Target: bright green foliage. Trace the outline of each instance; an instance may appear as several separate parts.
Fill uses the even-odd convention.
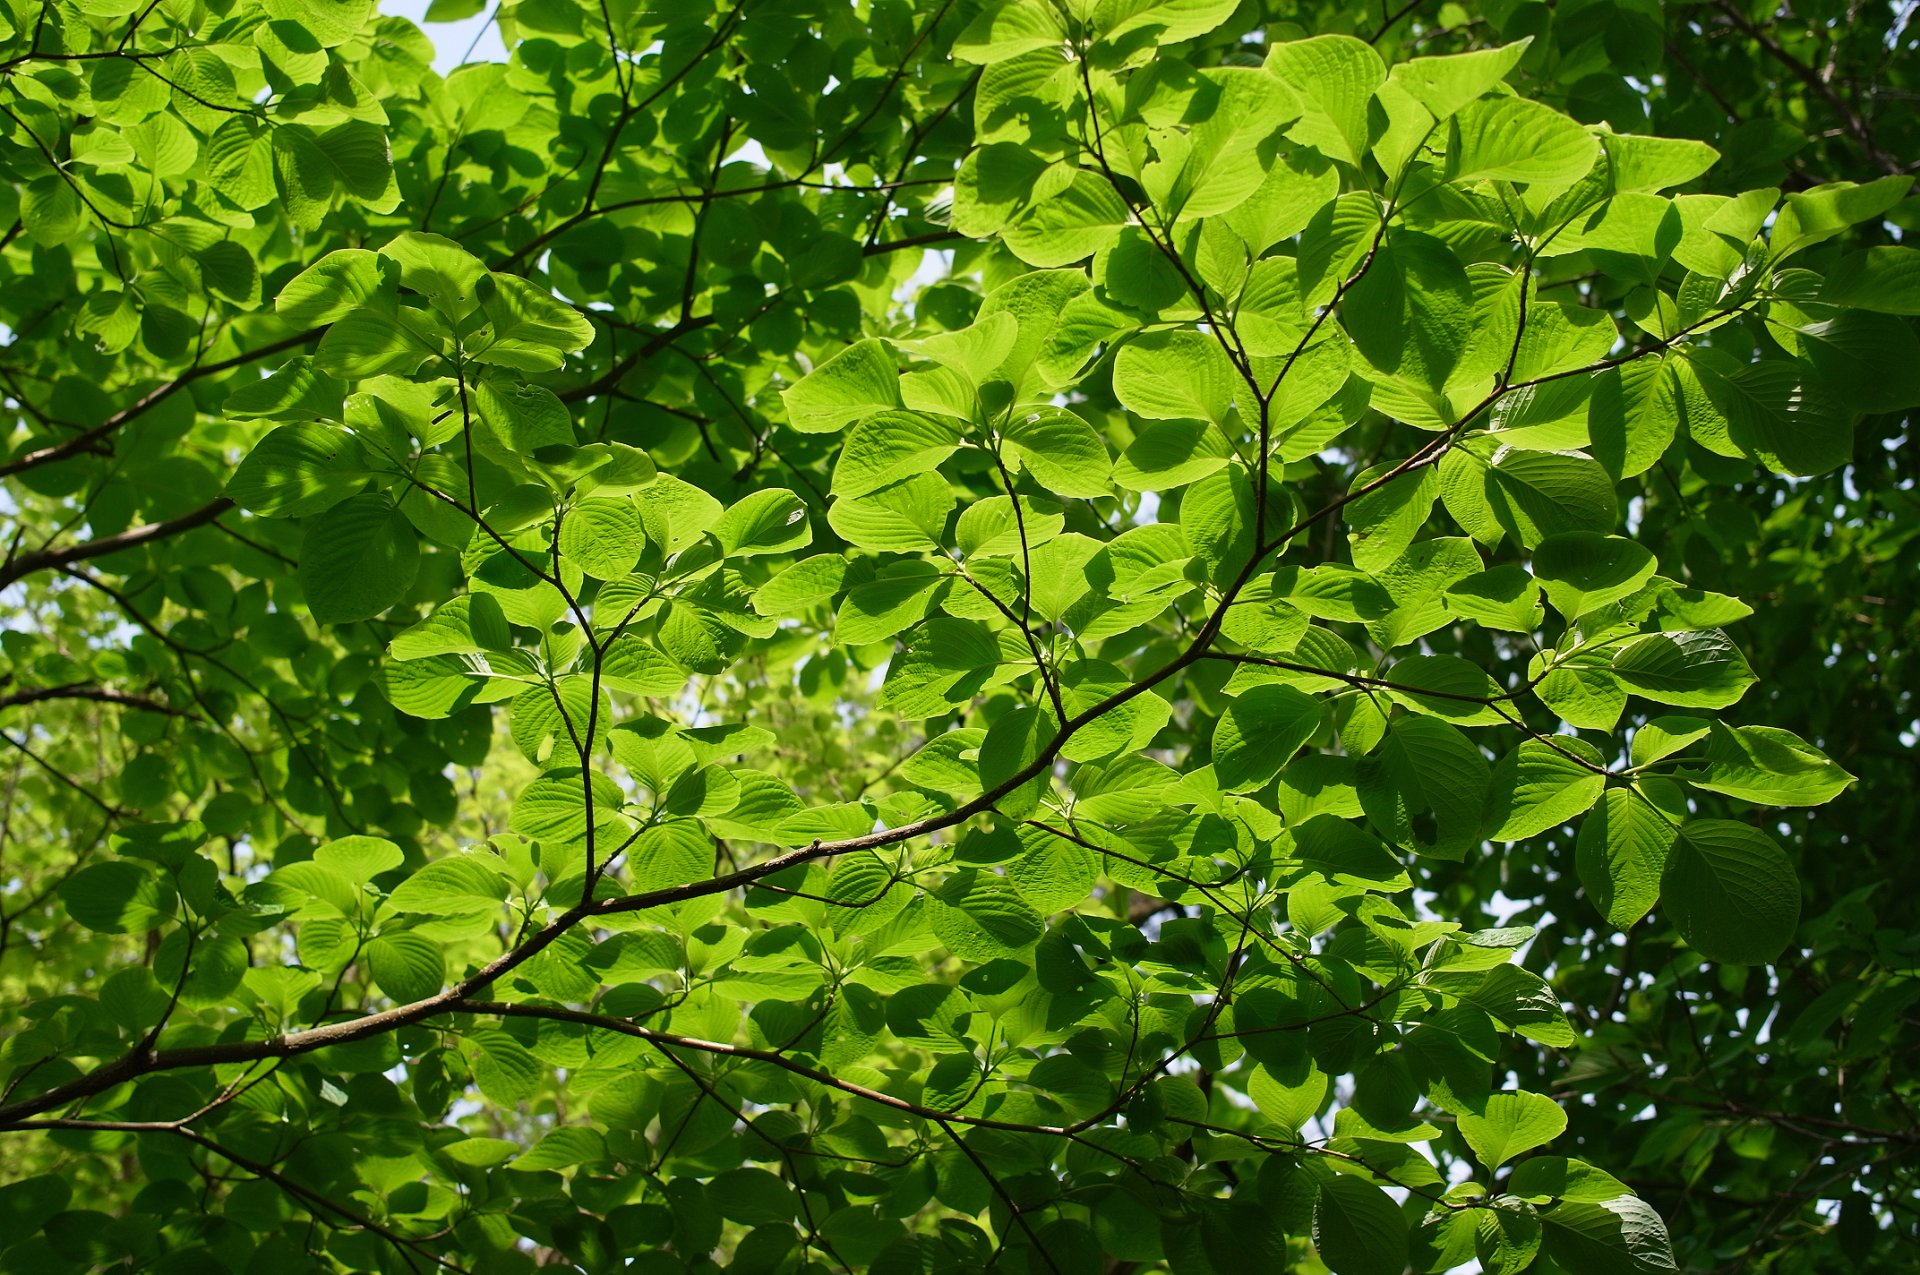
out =
[[[1911,1034],[1915,938],[1874,928],[1851,770],[1872,764],[1912,834],[1912,776],[1853,754],[1822,693],[1841,693],[1823,572],[1911,561],[1914,506],[1901,414],[1920,404],[1920,269],[1889,229],[1912,222],[1911,184],[1860,112],[1748,5],[1716,10],[1860,149],[1783,143],[1784,118],[1707,120],[1653,68],[1707,45],[1654,4],[1510,4],[1388,13],[1241,0],[908,0],[501,6],[510,61],[436,73],[421,31],[360,1],[22,5],[0,5],[0,168],[17,217],[2,246],[8,554],[0,943],[0,1271],[971,1271],[1632,1272],[1832,1269],[1911,1239],[1910,1172],[1876,1156],[1920,1139],[1895,1058]],[[1735,1098],[1718,1073],[1765,1056],[1782,1088]],[[1716,1156],[1736,1160],[1753,1193],[1712,1214]],[[1768,1171],[1775,1139],[1812,1139],[1791,1170]],[[1903,688],[1898,643],[1861,658]],[[1729,1003],[1699,1003],[1703,965]]]

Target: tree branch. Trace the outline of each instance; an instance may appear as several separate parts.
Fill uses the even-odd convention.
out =
[[[75,563],[152,543],[208,524],[235,507],[232,501],[224,497],[218,497],[198,509],[172,519],[136,527],[114,535],[78,543],[57,549],[45,549],[22,555],[0,566],[0,588],[4,588],[31,574],[44,570],[61,568]]]
[[[70,458],[83,452],[101,450],[105,440],[125,425],[197,380],[251,363],[317,339],[324,329],[315,328],[270,343],[257,349],[218,362],[193,367],[169,382],[150,391],[128,407],[108,417],[105,421],[66,440],[0,463],[0,478]]]
[[[103,687],[86,684],[69,684],[58,686],[34,688],[0,695],[0,709],[53,700],[84,700],[112,704],[175,716],[190,718],[194,715],[159,701]]]

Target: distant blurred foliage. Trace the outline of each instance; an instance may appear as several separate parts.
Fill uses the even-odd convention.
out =
[[[1915,5],[1303,4],[1237,0],[519,0],[494,13],[512,60],[436,74],[428,36],[362,0],[0,0],[0,532],[0,1272],[973,1272],[1779,1272],[1895,1270],[1920,1243],[1914,748],[1920,518],[1908,418],[1920,395]],[[434,0],[429,21],[474,17],[476,0]]]

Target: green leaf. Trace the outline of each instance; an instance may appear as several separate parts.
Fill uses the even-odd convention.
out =
[[[940,549],[955,497],[947,481],[937,473],[922,473],[854,499],[839,498],[828,509],[829,526],[852,545],[872,551],[910,553]]]
[[[1293,843],[1292,856],[1336,886],[1354,885],[1391,892],[1408,888],[1409,878],[1398,858],[1376,839],[1350,824],[1323,813],[1312,818],[1289,834]]]
[[[1205,421],[1168,421],[1149,424],[1139,431],[1113,469],[1113,482],[1131,491],[1159,491],[1183,486],[1224,468],[1232,457],[1231,445],[1217,427]]]
[[[1255,686],[1231,701],[1215,728],[1211,746],[1216,777],[1224,791],[1246,792],[1263,787],[1319,729],[1326,718],[1323,702],[1286,685]]]
[[[1119,3],[1101,5],[1095,12],[1095,21],[1102,26],[1102,39],[1109,40],[1143,29],[1151,31],[1159,45],[1168,45],[1206,34],[1225,22],[1237,9],[1237,0],[1123,0]]]
[[[1675,438],[1680,418],[1679,391],[1669,366],[1659,359],[1640,359],[1598,375],[1590,404],[1587,419],[1594,455],[1614,479],[1637,476],[1653,466]]]
[[[1631,1194],[1626,1187],[1610,1175],[1583,1161],[1553,1156],[1530,1157],[1515,1167],[1507,1184],[1513,1195],[1545,1204],[1558,1200],[1588,1202],[1603,1202]]]
[[[234,418],[265,417],[283,419],[315,416],[334,419],[342,416],[344,391],[339,381],[315,368],[312,360],[304,357],[291,360],[265,379],[239,385],[221,406],[225,414]]]
[[[472,399],[482,427],[474,436],[482,451],[492,456],[497,462],[516,468],[549,449],[571,449],[575,442],[571,419],[557,396],[539,386],[515,385],[489,380],[472,387]],[[663,493],[648,492],[657,498],[672,499]]]
[[[474,1080],[484,1096],[494,1102],[510,1106],[531,1097],[544,1073],[541,1063],[517,1040],[498,1029],[483,1029],[466,1035],[465,1040]]]
[[[1499,706],[1506,702],[1506,696],[1485,672],[1463,659],[1452,656],[1413,656],[1398,661],[1387,670],[1388,694],[1396,701],[1422,713],[1468,725],[1491,725],[1510,721],[1510,710],[1504,714]]]
[[[1447,586],[1444,595],[1444,604],[1449,613],[1475,622],[1485,627],[1532,634],[1545,616],[1539,601],[1541,590],[1533,577],[1520,566],[1506,565],[1470,575]]]
[[[728,509],[713,527],[712,533],[728,557],[744,557],[784,552],[803,547],[811,541],[811,528],[807,520],[807,507],[791,490],[775,488],[756,491]]]
[[[810,433],[835,432],[870,414],[901,406],[898,372],[891,352],[885,342],[865,339],[850,346],[818,366],[782,393],[789,422],[794,429]]]
[[[1622,192],[1657,191],[1691,182],[1714,166],[1721,154],[1707,143],[1690,139],[1608,133],[1601,133],[1600,139],[1608,157],[1614,189]]]
[[[1335,1275],[1400,1275],[1408,1261],[1408,1225],[1405,1217],[1384,1190],[1356,1176],[1335,1176],[1322,1183],[1313,1210],[1312,1237],[1319,1257]]]
[[[828,553],[815,555],[787,567],[754,592],[753,608],[762,615],[796,617],[814,606],[831,600],[842,592],[852,575],[851,564],[839,554]]]
[[[962,439],[957,425],[943,418],[916,412],[882,412],[859,422],[847,435],[834,465],[831,493],[839,497],[857,497],[867,495],[915,475],[930,472],[960,447]]]
[[[87,928],[104,934],[143,933],[161,926],[173,917],[175,893],[158,875],[131,862],[108,862],[89,865],[62,883],[57,891],[69,915]]]
[[[1591,532],[1574,532],[1548,537],[1534,549],[1533,572],[1544,583],[1547,599],[1569,622],[1639,591],[1653,573],[1656,564],[1652,554],[1640,544],[1617,536],[1604,536]]]
[[[955,331],[937,333],[917,340],[897,340],[893,343],[902,350],[928,358],[961,374],[977,387],[991,379],[995,369],[1003,363],[1019,338],[1019,323],[1010,313],[996,313]],[[852,447],[851,436],[845,446]]]
[[[476,282],[473,293],[487,322],[462,343],[467,356],[476,362],[506,367],[527,374],[561,368],[567,354],[582,350],[594,340],[594,326],[577,310],[527,281],[512,275],[488,273]]]
[[[1114,394],[1133,413],[1156,420],[1181,420],[1197,418],[1223,426],[1229,418],[1236,394],[1245,391],[1217,339],[1192,331],[1150,333],[1124,346],[1116,357],[1113,374]]]
[[[1617,929],[1627,930],[1647,914],[1659,899],[1661,877],[1676,838],[1678,822],[1686,811],[1677,791],[1663,781],[1646,780],[1639,791],[1609,789],[1578,831],[1576,859],[1583,888],[1599,912]]]
[[[38,244],[49,247],[56,247],[69,241],[81,229],[84,206],[74,188],[65,180],[51,173],[34,179],[23,191],[20,202],[21,224]]]
[[[1475,336],[1475,298],[1468,272],[1450,248],[1437,238],[1401,230],[1388,237],[1361,278],[1349,288],[1341,307],[1342,322],[1363,356],[1378,372],[1438,391],[1444,387]]]
[[[978,962],[1017,957],[1039,940],[1044,929],[1040,916],[998,877],[969,870],[955,875],[936,893],[928,896],[932,928],[949,950],[963,959]]]
[[[976,728],[961,727],[935,735],[901,765],[901,774],[908,782],[939,792],[954,794],[972,793],[977,781],[977,751],[986,733]]]
[[[318,623],[341,624],[370,619],[398,603],[412,586],[419,562],[418,539],[409,522],[382,497],[370,494],[351,497],[308,522],[301,546],[299,575],[309,609]]]
[[[1183,492],[1180,508],[1180,526],[1195,557],[1206,566],[1208,577],[1223,586],[1245,567],[1255,551],[1252,482],[1245,468],[1235,465],[1195,481]]]
[[[1736,964],[1765,964],[1776,960],[1792,940],[1800,915],[1801,888],[1791,863],[1770,836],[1747,825],[1723,820],[1695,820],[1681,826],[1667,859],[1661,889],[1663,906],[1684,939],[1706,959]]]
[[[588,814],[581,777],[577,771],[555,770],[532,781],[514,801],[508,823],[512,830],[541,841],[562,844],[584,841],[589,829]],[[623,796],[617,785],[603,773],[595,772],[587,777],[593,790],[595,823],[605,822],[623,804]]]
[[[709,1186],[715,1206],[722,1215],[734,1221],[749,1225],[789,1225],[800,1207],[797,1191],[781,1178],[764,1169],[740,1168],[716,1176]]]
[[[1222,218],[1249,246],[1250,251],[1260,252],[1306,228],[1340,193],[1340,175],[1334,164],[1313,149],[1299,147],[1277,159],[1258,189]],[[1243,305],[1240,320],[1243,338],[1248,335],[1247,305]],[[1250,283],[1247,293],[1250,299],[1253,291]]]
[[[1111,466],[1109,456],[1098,435],[1082,418],[1068,411],[1055,408],[1028,412],[1006,427],[1003,437],[1024,468],[1044,487],[1058,495],[1091,499],[1111,493]]]
[[[312,129],[297,124],[271,130],[272,161],[276,185],[284,205],[295,224],[309,230],[316,229],[325,221],[337,197],[340,175],[327,151],[320,145]]]
[[[1827,273],[1820,290],[1821,300],[1852,307],[1899,315],[1920,315],[1920,249],[1901,246],[1875,246],[1845,256]]]
[[[645,547],[644,519],[637,505],[630,498],[588,498],[567,509],[560,525],[558,540],[560,552],[587,575],[600,580],[616,580],[632,571]]]
[[[1304,112],[1288,131],[1291,138],[1332,158],[1357,166],[1367,152],[1369,139],[1368,108],[1375,91],[1386,79],[1386,68],[1372,46],[1350,36],[1330,35],[1272,45],[1267,58],[1266,67],[1293,88]]]
[[[508,895],[508,883],[501,865],[489,856],[475,851],[431,862],[396,887],[388,905],[401,912],[433,915],[495,913]]]
[[[1790,732],[1763,726],[1730,726],[1714,721],[1702,769],[1675,772],[1695,786],[1761,804],[1780,806],[1811,806],[1825,804],[1846,789],[1856,778]]]
[[[1689,747],[1707,735],[1712,727],[1710,720],[1687,716],[1660,716],[1650,720],[1636,731],[1631,745],[1630,760],[1635,767],[1644,767]]]
[[[393,312],[374,306],[360,306],[348,312],[328,327],[315,353],[316,365],[329,374],[347,382],[391,374],[411,376],[439,351],[411,323],[425,324],[424,318],[405,321]]]
[[[1298,1065],[1277,1069],[1264,1065],[1254,1069],[1246,1089],[1262,1114],[1290,1133],[1298,1132],[1322,1107],[1329,1087],[1326,1075],[1303,1059]]]
[[[1485,496],[1499,525],[1527,548],[1537,548],[1548,536],[1581,531],[1604,534],[1614,530],[1620,514],[1611,479],[1597,462],[1580,454],[1508,450],[1499,455],[1485,471]]]
[[[377,935],[369,941],[364,951],[370,974],[376,986],[397,1003],[406,1004],[426,999],[438,993],[444,984],[446,974],[444,957],[439,943],[415,931],[393,931]]]
[[[359,34],[375,6],[368,0],[315,0],[311,4],[300,0],[265,0],[263,7],[274,18],[284,22],[297,22],[323,47],[332,48],[346,43]]]
[[[1853,423],[1825,391],[1806,382],[1801,369],[1793,363],[1769,362],[1742,365],[1729,375],[1697,362],[1691,365],[1709,402],[1725,418],[1728,435],[1735,446],[1775,472],[1800,475],[1824,473],[1845,464],[1853,453]]]
[[[591,1129],[575,1126],[552,1128],[533,1146],[510,1161],[507,1167],[527,1173],[568,1169],[605,1159],[608,1149],[602,1135]]]
[[[1430,717],[1408,716],[1394,719],[1379,749],[1359,761],[1359,797],[1368,817],[1389,841],[1409,845],[1423,854],[1459,858],[1480,842],[1491,771],[1481,751],[1458,728]]]
[[[1566,1114],[1557,1103],[1544,1095],[1521,1091],[1492,1094],[1479,1109],[1461,1113],[1458,1118],[1459,1131],[1483,1166],[1492,1171],[1523,1152],[1548,1144],[1568,1127]]]
[[[637,891],[665,889],[706,878],[713,870],[715,849],[712,838],[703,831],[699,822],[692,819],[675,819],[648,829],[635,842],[631,853],[633,885]],[[708,817],[722,812],[716,805],[730,811],[739,805],[740,786],[735,783],[733,800],[686,802],[687,787],[683,780],[668,797],[666,805],[689,807]],[[707,776],[705,771],[688,776]]]
[[[362,835],[355,835],[330,841],[314,850],[313,861],[336,872],[355,885],[364,885],[375,877],[400,866],[404,861],[404,854],[394,842],[385,839]]]
[[[1487,812],[1488,838],[1498,841],[1520,841],[1566,823],[1590,809],[1599,798],[1605,783],[1596,749],[1577,738],[1563,737],[1563,741],[1525,740],[1495,766],[1490,784],[1490,798]]]
[[[1618,648],[1612,662],[1612,673],[1631,690],[1654,701],[1686,707],[1725,708],[1739,701],[1756,680],[1743,656],[1726,635],[1717,629],[1643,635]]]
[[[1445,120],[1504,80],[1532,44],[1530,37],[1500,47],[1447,56],[1414,58],[1393,67],[1390,78],[1400,85],[1436,119]]]
[[[366,120],[350,120],[312,135],[313,145],[332,167],[338,186],[358,201],[368,204],[373,211],[390,211],[398,202],[398,193],[394,188],[392,158],[386,134],[382,128]],[[282,131],[275,129],[276,140]]]
[[[384,679],[388,701],[398,709],[418,718],[444,718],[472,704],[488,681],[486,665],[458,655],[428,655],[425,660],[388,662]]]
[[[913,721],[943,714],[979,693],[1004,656],[994,634],[978,623],[935,616],[908,637],[903,651],[890,663],[886,682],[880,691],[879,704]]]
[[[1351,500],[1344,511],[1353,563],[1362,570],[1378,573],[1400,559],[1425,525],[1440,489],[1437,474],[1429,467],[1391,477],[1386,483]],[[1362,472],[1355,478],[1353,491],[1361,491],[1396,468],[1385,464]]]
[[[25,1178],[0,1186],[0,1223],[4,1224],[8,1234],[25,1237],[38,1232],[50,1218],[66,1209],[72,1194],[70,1185],[57,1173]]]
[[[964,61],[990,65],[1036,50],[1061,46],[1067,37],[1051,7],[1013,3],[991,7],[977,16],[953,42],[953,56]]]
[[[1778,327],[1784,342],[1796,346],[1810,371],[1791,406],[1807,419],[1794,422],[1803,430],[1823,424],[1847,433],[1845,412],[1890,412],[1920,405],[1920,340],[1911,324],[1892,316],[1861,312],[1846,312],[1822,321]]]
[[[1013,254],[1029,265],[1045,268],[1069,265],[1088,259],[1112,245],[1133,214],[1126,203],[1105,177],[1080,169],[1065,188],[1038,201],[1001,231],[999,236]]]
[[[1502,1200],[1492,1207],[1476,1210],[1473,1216],[1475,1252],[1488,1275],[1506,1275],[1528,1269],[1537,1255],[1543,1239],[1541,1224],[1530,1207]]]
[[[593,467],[576,481],[576,490],[583,496],[591,494],[599,498],[613,499],[633,495],[656,484],[660,476],[658,468],[649,454],[642,450],[622,443],[588,444],[580,449],[579,455],[589,458]]]
[[[334,322],[369,302],[380,292],[383,283],[378,258],[375,253],[362,249],[339,249],[325,255],[283,285],[275,300],[275,310],[286,322],[297,327],[316,327]]]
[[[1017,708],[994,721],[980,747],[978,764],[981,791],[994,792],[1035,763],[1058,732],[1058,724],[1050,712],[1037,708]],[[1048,779],[1043,772],[1006,793],[996,806],[1004,816],[1017,817],[1026,814],[1037,801]]]
[[[1602,1202],[1568,1200],[1540,1211],[1546,1253],[1570,1275],[1660,1275],[1677,1270],[1663,1221],[1649,1205],[1630,1194]]]
[[[485,1168],[502,1164],[514,1157],[518,1149],[516,1144],[505,1139],[478,1137],[462,1139],[439,1148],[438,1155],[457,1164]],[[435,0],[436,7],[445,0]]]
[[[601,661],[601,684],[608,689],[646,696],[668,695],[686,687],[687,674],[664,655],[632,637],[622,637],[606,649]]]
[[[1488,971],[1472,989],[1461,993],[1463,999],[1482,1010],[1520,1035],[1551,1047],[1566,1048],[1575,1044],[1576,1036],[1558,999],[1545,981],[1537,974],[1521,966],[1505,964]]]
[[[857,646],[891,637],[919,620],[925,615],[936,590],[945,583],[943,577],[927,563],[900,563],[900,569],[858,586],[849,591],[835,618],[834,639],[841,644]]]
[[[274,429],[251,450],[228,481],[225,494],[244,510],[265,517],[301,517],[323,512],[352,495],[370,478],[363,452],[354,437],[331,426],[316,424],[287,424]]]
[[[1851,225],[1880,217],[1907,196],[1913,185],[1912,177],[1890,176],[1866,183],[1834,182],[1787,195],[1771,230],[1770,245],[1776,261],[1811,244],[1836,236]]]
[[[1536,183],[1560,188],[1569,185],[1587,173],[1600,152],[1596,138],[1570,118],[1546,106],[1515,97],[1494,97],[1467,104],[1453,119],[1446,162],[1450,179],[1459,182],[1490,180]]]

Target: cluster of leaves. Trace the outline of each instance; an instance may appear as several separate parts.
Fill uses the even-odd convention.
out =
[[[1912,940],[1873,934],[1846,827],[1806,817],[1854,780],[1806,736],[1842,668],[1786,616],[1757,644],[1800,684],[1761,698],[1739,640],[1791,589],[1818,601],[1831,560],[1811,548],[1870,450],[1920,398],[1920,253],[1885,241],[1912,184],[1841,90],[1788,76],[1841,121],[1828,163],[1869,181],[1749,181],[1797,151],[1727,109],[1733,143],[1683,93],[1632,88],[1667,36],[1658,10],[1608,3],[1395,14],[1211,0],[633,6],[521,0],[499,16],[512,60],[436,74],[420,31],[365,4],[86,2],[0,9],[8,344],[9,710],[0,980],[10,1005],[0,1056],[0,1269],[615,1270],[1228,1270],[1649,1272],[1803,1260],[1897,1244],[1909,1187],[1880,1154],[1918,1139],[1893,1070],[1915,985]],[[1758,1179],[1727,1220],[1692,1196],[1724,1154]],[[1898,563],[1911,530],[1853,511],[1846,552]],[[1764,1174],[1775,1132],[1816,1143],[1789,1183]],[[1767,61],[1797,56],[1749,10],[1725,5]],[[1770,1007],[1693,1003],[1703,965],[1729,996],[1761,987]]]

